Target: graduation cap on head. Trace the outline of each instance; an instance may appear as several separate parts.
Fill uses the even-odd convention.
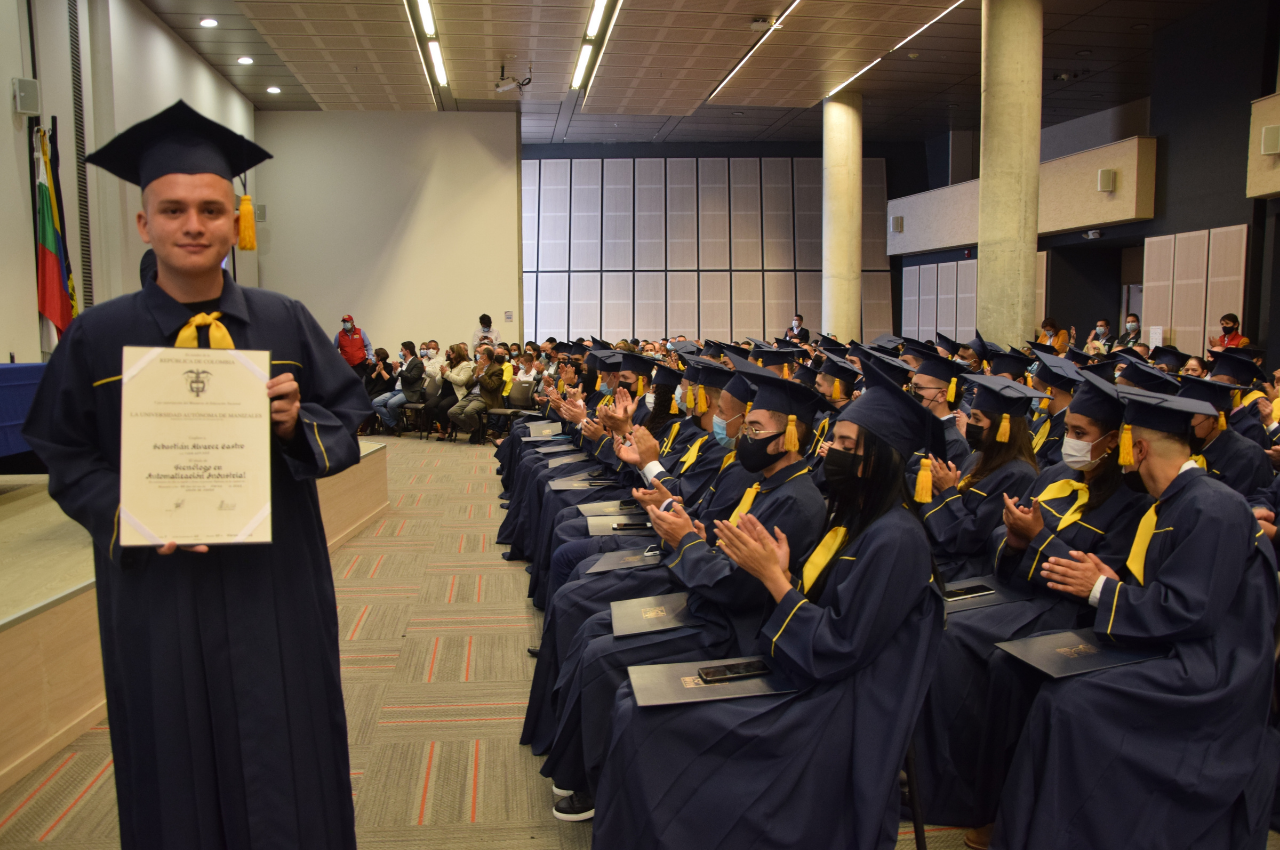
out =
[[[896,382],[899,389],[909,381],[912,370],[907,364],[895,358],[869,348],[865,348],[857,343],[851,343],[849,347],[850,356],[856,356],[862,365],[864,378],[866,373],[866,366],[869,362],[873,362],[879,371],[885,376]]]
[[[1126,403],[1120,442],[1119,463],[1123,466],[1134,465],[1132,450],[1132,427],[1139,427],[1180,436],[1186,435],[1190,428],[1191,420],[1195,414],[1215,416],[1217,412],[1211,404],[1197,399],[1153,393],[1139,388],[1119,386],[1115,390]]]
[[[1125,364],[1117,376],[1117,380],[1124,380],[1137,387],[1148,391],[1168,395],[1175,395],[1179,389],[1178,382],[1167,374],[1145,363],[1131,361]]]
[[[932,500],[932,483],[930,454],[945,458],[945,437],[940,419],[901,390],[895,379],[881,372],[878,361],[872,362],[869,357],[864,363],[865,388],[859,398],[845,406],[839,414],[838,421],[847,421],[867,430],[894,448],[905,462],[919,450],[925,450],[916,482],[915,501],[924,503]]]
[[[674,350],[680,354],[690,354],[695,355],[699,353],[699,346],[691,341],[685,340],[676,340],[673,344]]]
[[[633,372],[636,376],[637,381],[636,390],[637,395],[643,395],[647,388],[649,379],[654,369],[661,361],[655,358],[629,352],[622,352],[622,370]]]
[[[1020,376],[1026,373],[1036,361],[1028,357],[1020,351],[1012,347],[1007,352],[1002,350],[997,346],[988,344],[984,346],[989,350],[989,356],[983,358],[989,363],[991,374],[996,375],[1006,374]]]
[[[747,337],[747,341],[751,343],[755,349],[763,348],[768,349],[773,349],[773,343],[768,342],[757,338]]]
[[[1215,376],[1222,375],[1232,378],[1241,386],[1250,386],[1254,381],[1265,380],[1265,375],[1247,353],[1239,353],[1238,349],[1228,348],[1221,351],[1215,352],[1210,371]]]
[[[1002,353],[1002,350],[996,345],[987,342],[975,328],[975,338],[968,342],[967,346],[976,353],[980,360],[989,363],[993,356]]]
[[[556,353],[568,355],[572,353],[574,348],[574,344],[569,342],[557,342],[553,349]]]
[[[832,394],[833,399],[848,397],[852,392],[855,385],[862,376],[861,371],[850,362],[839,356],[832,354],[825,359],[820,372],[834,378],[835,384]]]
[[[781,414],[788,418],[784,433],[784,451],[800,451],[797,421],[812,422],[818,411],[830,408],[825,400],[813,389],[776,375],[771,372],[765,371],[753,378],[757,388],[753,403],[753,410],[761,410]]]
[[[908,339],[904,342],[900,357],[912,356],[918,358],[926,358],[931,356],[938,357],[937,348],[929,343]]]
[[[1057,356],[1057,350],[1051,345],[1030,341],[1028,339],[1027,344],[1032,351],[1049,355]]]
[[[661,386],[678,387],[682,381],[683,377],[681,372],[666,365],[660,363],[656,364],[653,376],[653,386]]]
[[[802,345],[792,340],[781,338],[775,338],[774,343],[779,349],[804,350]]]
[[[721,391],[746,404],[750,407],[756,391],[756,385],[748,378],[746,374],[739,371],[734,371],[731,378]]]
[[[1091,371],[1086,371],[1084,375],[1084,379],[1073,396],[1068,408],[1071,413],[1083,416],[1096,422],[1107,432],[1118,429],[1122,421],[1125,407],[1116,387],[1110,382]]]
[[[86,157],[86,161],[144,189],[153,181],[169,174],[214,174],[231,181],[238,175],[242,180],[249,169],[273,156],[252,141],[224,126],[203,116],[181,100],[170,107],[116,135],[111,141]],[[240,249],[256,250],[256,238],[252,200],[247,193],[240,199]]]
[[[1069,346],[1063,358],[1068,360],[1079,367],[1087,365],[1091,360],[1090,356],[1081,350],[1073,346]]]
[[[827,336],[818,334],[817,347],[821,350],[833,350],[839,352],[847,350],[847,346]]]
[[[895,351],[907,341],[903,338],[890,334],[882,334],[873,339],[869,345],[876,346]]]
[[[750,354],[751,359],[758,361],[758,365],[765,366],[789,366],[795,362],[795,352],[790,350],[778,350],[771,348],[764,348],[756,347]]]
[[[797,367],[795,372],[792,376],[793,380],[807,387],[816,389],[816,380],[818,373],[810,364],[802,364]]]
[[[1195,399],[1211,404],[1218,411],[1218,430],[1225,431],[1227,427],[1227,415],[1234,407],[1234,395],[1236,391],[1233,386],[1222,382],[1188,376],[1182,376],[1179,381],[1180,387],[1177,393],[1179,397]]]
[[[1035,377],[1051,387],[1072,393],[1082,379],[1082,374],[1076,366],[1065,359],[1036,350],[1036,358],[1042,366],[1035,372]]]
[[[958,353],[961,344],[958,342],[940,333],[937,333],[937,347],[945,350],[950,357],[955,357]]]
[[[1079,367],[1080,371],[1085,374],[1091,374],[1103,380],[1109,384],[1115,384],[1115,378],[1116,362],[1112,360],[1108,360]]]
[[[1193,355],[1182,352],[1172,346],[1158,346],[1152,350],[1152,361],[1157,365],[1163,365],[1171,372],[1175,373],[1181,370]]]
[[[595,367],[598,372],[618,372],[622,370],[622,352],[607,351],[609,352],[593,352],[589,354],[587,359],[594,363]]]
[[[977,392],[969,408],[981,411],[990,418],[998,418],[1000,422],[997,432],[996,441],[1004,443],[1008,442],[1010,434],[1010,417],[1015,416],[1024,417],[1030,409],[1033,401],[1049,398],[1047,395],[1024,385],[1000,376],[968,375],[965,379],[977,387]]]
[[[614,348],[610,343],[591,335],[592,350],[595,351],[610,350]]]
[[[959,380],[970,372],[967,364],[942,357],[935,352],[913,351],[912,353],[921,358],[921,363],[915,370],[918,375],[922,375],[947,382],[947,402],[956,402],[960,397]]]
[[[571,356],[580,356],[584,357],[591,352],[591,349],[582,343],[575,342],[571,344],[570,353]]]

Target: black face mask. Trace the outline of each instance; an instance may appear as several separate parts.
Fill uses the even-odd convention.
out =
[[[986,429],[982,426],[977,425],[972,422],[966,423],[965,434],[965,438],[970,448],[977,451],[985,436]]]
[[[926,401],[924,395],[917,390],[913,386],[908,389],[909,396],[917,402],[923,405]]]
[[[1229,336],[1235,332],[1236,328],[1234,325],[1223,325],[1222,328],[1222,332],[1224,336]]]
[[[1207,438],[1198,436],[1192,428],[1188,433],[1187,439],[1192,455],[1198,455],[1202,453],[1206,444]]]
[[[760,472],[778,460],[782,455],[768,453],[768,447],[777,439],[777,435],[768,436],[757,439],[750,439],[743,433],[738,440],[736,452],[736,458],[743,468],[752,473]]]
[[[1144,495],[1148,495],[1147,489],[1138,471],[1135,470],[1131,472],[1123,472],[1122,478],[1126,486],[1134,492]]]
[[[828,449],[823,464],[823,473],[832,492],[843,494],[853,489],[860,480],[859,474],[864,456],[832,447]]]

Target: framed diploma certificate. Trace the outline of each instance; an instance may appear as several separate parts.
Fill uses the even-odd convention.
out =
[[[270,353],[265,351],[185,348],[124,347],[123,352],[120,475],[120,541],[123,546],[158,546],[170,541],[185,545],[271,542],[270,402],[264,386],[269,378]]]

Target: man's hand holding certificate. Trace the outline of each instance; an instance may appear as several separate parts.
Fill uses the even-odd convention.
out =
[[[271,498],[270,443],[273,430],[292,432],[296,426],[296,388],[273,401],[268,390],[270,352],[227,349],[125,347],[122,368],[121,486],[120,523],[122,546],[165,546],[171,542],[183,545],[271,542]],[[288,387],[279,377],[269,392],[272,397]]]

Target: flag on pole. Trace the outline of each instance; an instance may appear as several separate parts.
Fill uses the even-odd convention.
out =
[[[57,187],[58,176],[51,165],[48,133],[41,127],[35,127],[36,141],[35,164],[37,176],[37,280],[39,313],[55,327],[60,337],[77,313],[74,283],[72,278],[64,230],[57,199],[61,194]]]

